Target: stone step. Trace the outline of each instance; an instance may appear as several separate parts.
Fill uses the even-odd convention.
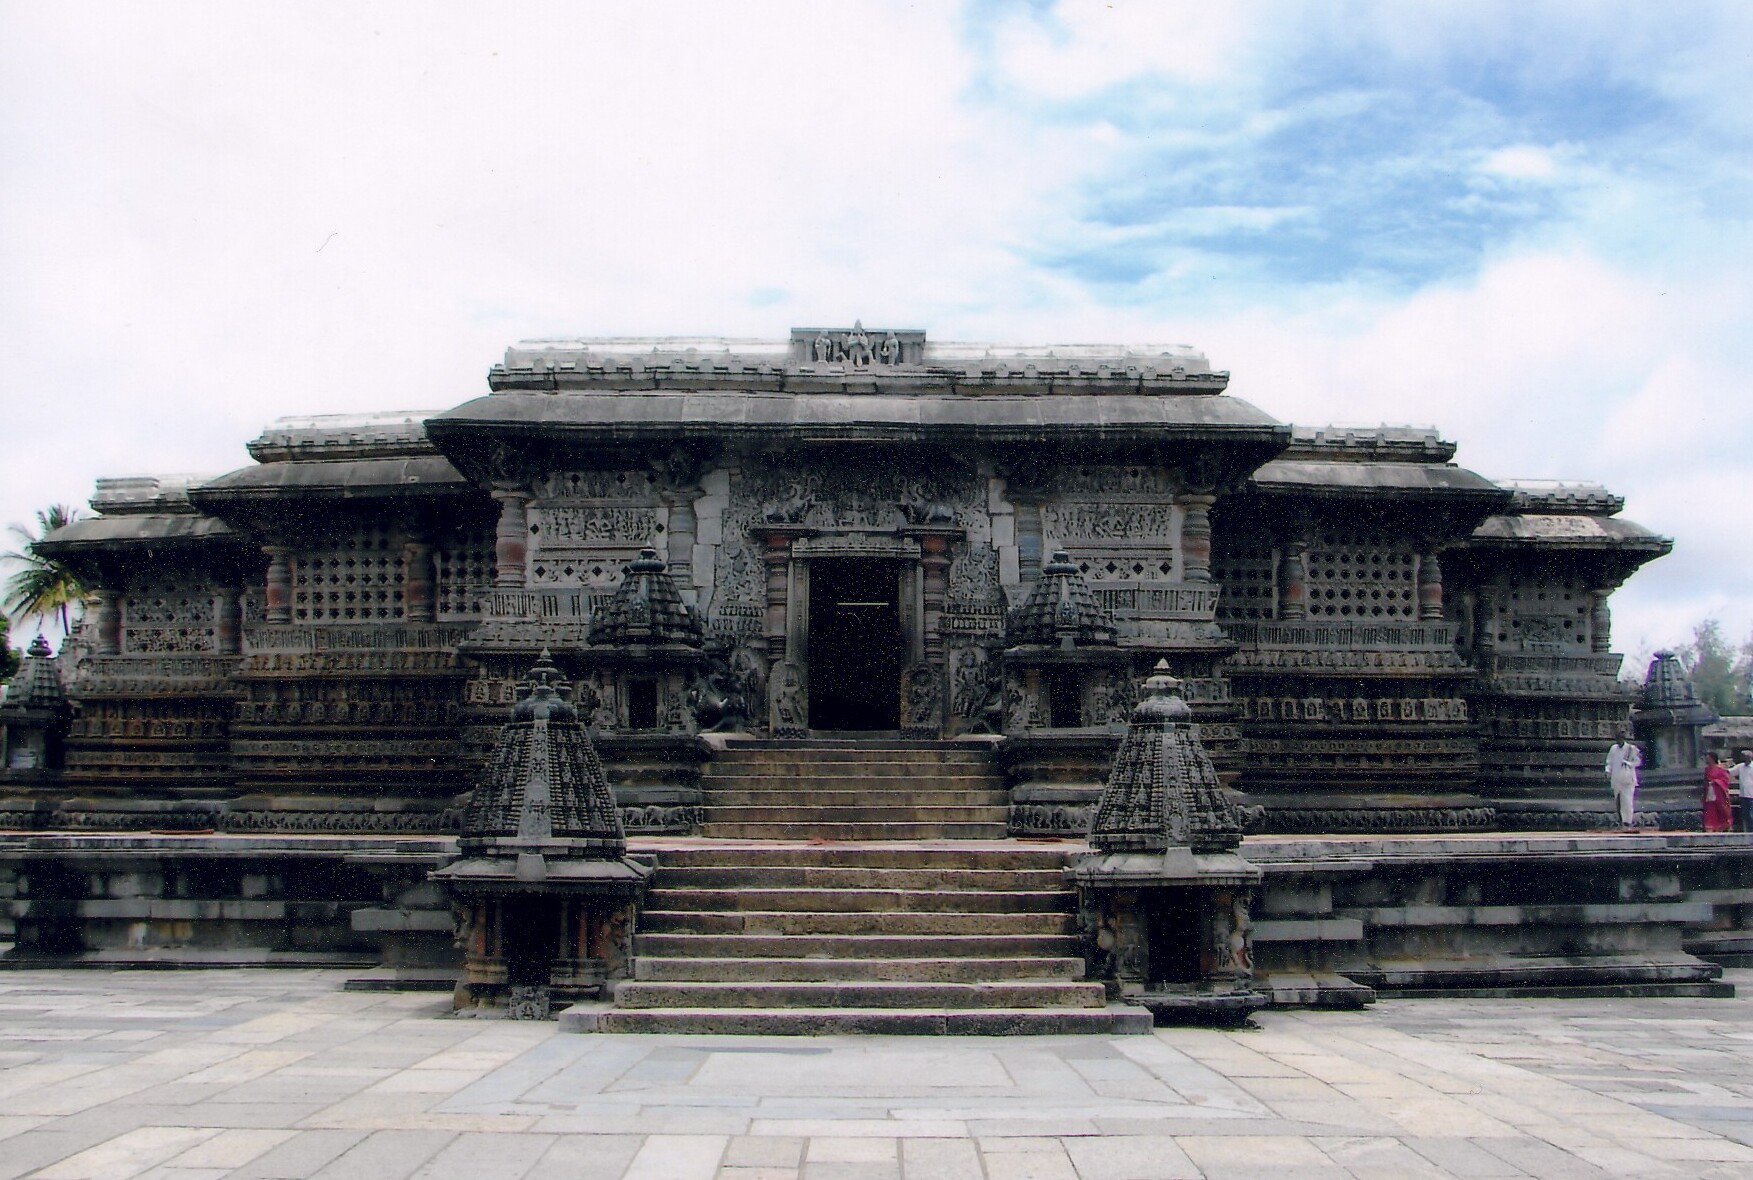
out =
[[[698,865],[674,864],[666,854],[654,881],[657,888],[717,889],[772,888],[923,890],[1021,891],[1034,892],[1060,890],[1066,887],[1062,867],[997,869],[946,867],[875,867],[832,865],[772,866],[764,864]]]
[[[969,1009],[654,1009],[632,1010],[613,1008],[561,1014],[561,1030],[630,1033],[782,1035],[954,1035],[989,1036],[1093,1034],[1098,1035],[1149,1034],[1154,1022],[1147,1009],[1111,1004],[1104,1008]]]
[[[827,789],[770,788],[757,790],[709,787],[704,790],[704,804],[710,808],[733,807],[773,808],[778,807],[849,807],[870,806],[911,808],[951,808],[961,811],[972,808],[1008,810],[1008,795],[1002,791],[950,791],[946,790],[846,791]]]
[[[911,890],[790,887],[718,889],[681,888],[662,883],[650,891],[645,902],[648,911],[682,911],[715,913],[761,911],[823,914],[834,913],[958,913],[975,914],[1068,912],[1075,907],[1076,893],[1064,890],[1039,891]]]
[[[984,870],[1062,870],[1071,854],[1081,851],[1081,844],[1055,841],[1032,846],[1009,841],[981,844],[931,846],[876,843],[869,845],[850,843],[817,846],[792,839],[776,843],[667,845],[658,848],[660,872],[679,867],[738,867],[762,871],[779,867]]]
[[[837,913],[774,911],[703,912],[646,909],[640,917],[639,930],[651,933],[802,935],[882,934],[923,936],[942,935],[1064,935],[1072,933],[1075,921],[1071,915],[1054,913],[942,913],[877,910]],[[793,947],[791,955],[806,954],[816,948]],[[915,944],[916,951],[926,949]]]
[[[990,758],[996,743],[988,741],[975,742],[869,738],[848,738],[844,739],[797,739],[731,740],[715,753],[715,758],[735,758],[771,754],[787,755],[800,753],[844,757],[866,757],[871,756],[898,757],[957,756],[976,758]]]
[[[860,823],[1003,822],[1009,813],[1004,806],[920,806],[875,804],[863,805],[814,805],[794,803],[780,806],[720,806],[709,797],[703,812],[703,823]]]
[[[767,759],[753,759],[731,762],[712,761],[702,771],[707,779],[737,779],[797,775],[816,778],[860,778],[892,781],[937,777],[990,780],[1002,777],[986,761],[922,761],[834,760],[809,758],[792,761]]]
[[[726,957],[672,958],[643,956],[636,960],[636,978],[643,980],[703,982],[773,981],[847,981],[976,982],[1020,979],[1043,980],[1076,980],[1082,977],[1084,962],[1076,957],[957,957],[878,959],[836,958],[730,958]]]
[[[635,980],[621,983],[615,990],[615,1005],[622,1010],[665,1008],[911,1008],[952,1009],[989,1008],[1101,1008],[1107,1000],[1102,984],[1067,981],[1002,981],[973,983],[821,981],[809,982],[668,982]]]
[[[824,785],[830,791],[911,791],[917,787],[930,787],[936,791],[1002,791],[1005,781],[998,775],[935,773],[911,765],[907,772],[894,775],[867,775],[856,768],[848,768],[848,773],[820,773],[805,766],[782,766],[782,768],[760,768],[744,775],[703,775],[700,781],[718,789],[737,789],[741,791],[758,791],[764,787],[785,787],[805,782]]]
[[[936,934],[927,941],[909,934],[819,934],[802,941],[797,935],[781,933],[641,933],[635,937],[635,952],[640,959],[795,959],[814,956],[823,959],[897,960],[915,956],[934,959],[957,958],[973,960],[1031,958],[1046,960],[1073,957],[1080,952],[1077,938],[1067,933],[979,934]]]
[[[1007,830],[1004,822],[927,823],[917,822],[731,822],[707,820],[702,826],[700,835],[711,838],[751,840],[793,840],[801,838],[844,841],[993,840],[1002,838]]]

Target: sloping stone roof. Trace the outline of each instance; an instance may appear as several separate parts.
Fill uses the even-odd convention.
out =
[[[471,485],[446,458],[433,454],[423,456],[337,460],[268,462],[227,473],[192,490],[191,495],[198,506],[218,505],[248,499],[279,497],[290,494],[326,498],[346,498],[445,494]]]
[[[479,852],[516,854],[495,841],[508,839],[535,849],[546,843],[565,842],[568,854],[613,859],[625,854],[624,830],[602,764],[557,669],[545,651],[519,689],[520,697],[501,731],[464,815],[461,833],[465,857]]]
[[[1036,580],[1025,602],[1014,613],[1007,627],[1007,641],[1011,644],[1055,645],[1067,636],[1079,645],[1112,644],[1115,640],[1115,624],[1107,611],[1095,598],[1080,568],[1065,551],[1057,551]]]
[[[1103,852],[1161,852],[1181,846],[1198,853],[1225,852],[1239,847],[1243,836],[1240,811],[1224,792],[1212,762],[1202,747],[1190,707],[1181,695],[1181,682],[1170,676],[1167,663],[1160,661],[1153,675],[1144,682],[1145,695],[1136,705],[1093,817],[1089,837],[1092,846]]]
[[[804,441],[1032,442],[1063,438],[1133,444],[1177,440],[1248,441],[1282,447],[1288,429],[1252,405],[1231,397],[1168,397],[1143,394],[961,396],[950,393],[912,396],[840,393],[799,396],[781,392],[647,390],[553,394],[510,392],[482,397],[428,420],[428,432],[442,448],[450,440],[484,428],[494,433],[534,437],[546,435],[605,442],[668,439],[722,440],[727,434]]]
[[[8,712],[23,710],[60,711],[68,709],[68,700],[51,648],[40,634],[29,644],[20,667],[6,686],[5,694],[0,706]]]
[[[700,621],[684,602],[665,564],[652,548],[644,548],[636,560],[626,565],[623,580],[592,621],[589,637],[592,644],[680,644],[700,647],[705,637]]]

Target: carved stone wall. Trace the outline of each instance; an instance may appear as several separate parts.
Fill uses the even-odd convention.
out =
[[[77,707],[66,746],[66,784],[76,791],[111,791],[130,795],[200,797],[224,793],[230,785],[229,728],[235,692],[230,678],[238,659],[207,654],[84,656],[68,684]]]
[[[249,649],[240,666],[230,751],[238,791],[380,799],[447,798],[463,788],[459,725],[463,669],[455,648],[467,631],[458,625],[401,625],[390,627],[258,628],[247,636]]]
[[[528,510],[530,538],[528,578],[531,587],[584,587],[596,595],[607,595],[620,583],[622,567],[649,544],[667,553],[665,517],[659,499],[659,476],[655,470],[561,470],[532,482],[533,499]]]

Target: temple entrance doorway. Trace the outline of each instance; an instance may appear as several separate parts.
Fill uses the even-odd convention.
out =
[[[816,730],[894,730],[899,728],[900,675],[904,660],[899,596],[900,568],[895,561],[858,557],[817,558],[810,563],[808,591],[809,726]]]

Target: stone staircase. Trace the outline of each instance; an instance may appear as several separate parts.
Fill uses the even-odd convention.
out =
[[[1101,984],[1084,982],[1074,927],[1075,894],[1063,881],[1066,850],[995,841],[946,846],[911,843],[819,844],[790,843],[696,844],[657,848],[659,869],[636,934],[636,978],[618,986],[613,1007],[593,1017],[596,1029],[611,1032],[791,1034],[860,1033],[939,1034],[1099,1033],[1148,1032],[1152,1017],[1143,1009],[1107,1005]]]
[[[717,838],[771,840],[827,839],[855,840],[1001,839],[1006,835],[1007,797],[988,742],[827,740],[737,742],[714,756],[700,782],[705,801],[701,835]]]

